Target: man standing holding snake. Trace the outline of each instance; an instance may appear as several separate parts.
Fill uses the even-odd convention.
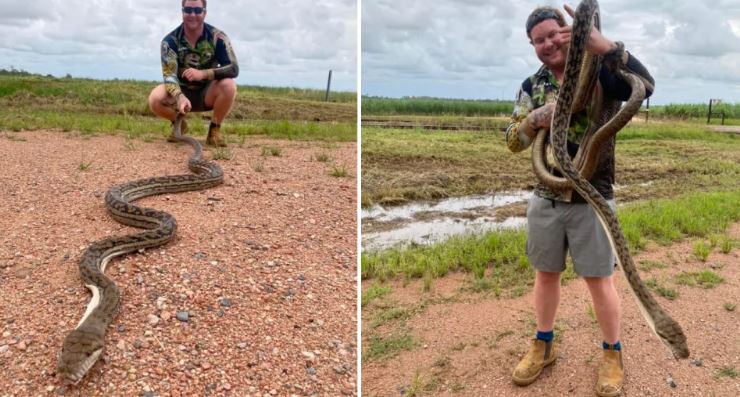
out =
[[[594,310],[603,336],[603,360],[600,366],[595,393],[600,396],[616,396],[621,394],[624,378],[620,332],[620,300],[613,283],[615,258],[607,236],[594,211],[578,193],[572,190],[556,191],[541,183],[537,187],[527,209],[527,255],[536,272],[534,287],[534,303],[537,331],[530,349],[513,371],[512,378],[515,384],[525,386],[534,382],[546,366],[555,362],[557,355],[557,347],[553,340],[554,321],[560,297],[560,274],[565,268],[566,254],[570,253],[576,273],[585,280],[592,298]],[[526,32],[538,58],[543,64],[535,74],[524,80],[518,93],[512,120],[505,133],[508,147],[513,152],[521,151],[530,145],[540,129],[550,127],[559,87],[562,83],[571,31],[560,11],[550,7],[539,7],[530,14],[526,22]],[[568,132],[568,151],[571,157],[575,155],[587,131],[600,127],[618,111],[621,101],[628,100],[631,90],[629,85],[616,77],[613,71],[616,66],[625,66],[653,86],[654,81],[643,65],[619,43],[612,42],[593,27],[585,49],[593,55],[604,56],[594,89],[594,100],[571,117],[571,126]],[[615,208],[612,184],[614,180],[614,136],[600,148],[598,163],[590,182],[608,201],[611,207]],[[567,4],[564,9],[573,17],[574,12]],[[552,174],[559,175],[556,170],[551,170]]]
[[[186,113],[190,111],[213,111],[206,144],[216,146],[227,146],[220,133],[221,124],[230,111],[235,100],[237,87],[234,79],[238,74],[238,64],[229,39],[223,31],[203,22],[207,14],[206,7],[207,0],[182,0],[182,15],[183,23],[165,37],[161,44],[161,60],[164,79],[164,83],[153,89],[149,97],[149,106],[154,113],[174,123],[177,113]],[[183,135],[187,133],[187,125],[183,119],[181,129]],[[167,141],[175,142],[174,131]]]

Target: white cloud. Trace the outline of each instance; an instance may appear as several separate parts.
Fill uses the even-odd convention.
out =
[[[378,0],[363,2],[363,71],[362,94],[395,96],[422,95],[453,97],[511,99],[523,80],[540,66],[524,30],[524,23],[529,13],[539,5],[562,7],[563,2],[550,0],[497,1],[483,0],[439,0],[432,3],[419,0]],[[740,103],[740,3],[736,0],[703,1],[687,0],[601,0],[600,5],[602,29],[608,38],[620,41],[646,65],[659,83],[652,103],[675,102],[678,97],[687,102],[703,102],[710,96]],[[567,1],[574,7],[578,1]]]
[[[0,16],[0,68],[14,67],[36,73],[104,78],[130,78],[160,81],[159,44],[163,37],[181,23],[180,1],[164,2],[160,0],[58,0],[48,1],[34,0],[19,2],[0,0],[3,12]],[[324,88],[328,70],[333,69],[332,86],[337,89],[355,90],[357,62],[356,57],[357,3],[346,0],[288,0],[279,2],[220,0],[210,2],[206,21],[226,32],[232,42],[240,65],[239,84],[273,85]]]

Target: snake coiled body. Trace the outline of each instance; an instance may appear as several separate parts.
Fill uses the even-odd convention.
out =
[[[172,193],[210,188],[223,182],[223,172],[219,165],[202,159],[202,145],[192,137],[180,135],[182,116],[178,115],[174,125],[176,139],[192,146],[194,150],[188,161],[188,167],[194,174],[154,177],[134,181],[111,187],[105,197],[106,209],[117,222],[149,230],[144,232],[96,241],[85,250],[79,263],[79,269],[82,280],[93,295],[82,318],[76,328],[67,335],[64,341],[57,368],[57,374],[72,382],[79,382],[100,357],[104,349],[106,331],[115,316],[121,297],[120,291],[113,281],[104,274],[106,266],[112,258],[132,252],[165,244],[174,237],[177,227],[176,219],[166,212],[134,205],[130,203],[144,197],[167,193]]]
[[[578,6],[574,20],[570,45],[567,57],[564,78],[559,92],[551,126],[550,141],[555,159],[567,182],[567,187],[574,189],[592,206],[604,228],[635,297],[641,312],[647,321],[652,331],[665,343],[676,358],[687,358],[689,354],[686,338],[680,325],[663,310],[640,278],[630,254],[626,240],[621,230],[617,217],[601,194],[581,175],[568,154],[566,144],[568,127],[575,97],[583,95],[576,93],[582,63],[594,16],[598,14],[598,5],[596,0],[584,0]],[[619,78],[623,79],[631,86],[632,92],[626,104],[614,118],[603,126],[594,136],[601,133],[612,135],[619,131],[639,109],[641,103],[645,96],[645,87],[643,81],[621,65],[615,72]],[[553,186],[548,179],[540,179],[544,183],[554,188],[563,189],[561,185]]]

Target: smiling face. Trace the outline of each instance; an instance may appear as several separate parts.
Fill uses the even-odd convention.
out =
[[[530,34],[531,42],[535,48],[536,55],[549,69],[560,69],[564,67],[567,54],[567,46],[558,44],[557,39],[560,35],[559,31],[560,27],[554,19],[546,19],[533,27]]]
[[[205,17],[207,12],[203,3],[201,0],[186,0],[183,4],[183,10],[182,14],[183,18],[183,22],[186,28],[187,29],[193,31],[202,29]],[[186,9],[190,10],[193,9],[197,10],[201,8],[201,13],[197,14],[194,12],[185,12]]]

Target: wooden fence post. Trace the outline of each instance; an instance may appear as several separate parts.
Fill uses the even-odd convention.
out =
[[[327,102],[329,101],[330,87],[331,82],[332,70],[329,70],[327,85],[325,99],[326,103]]]

